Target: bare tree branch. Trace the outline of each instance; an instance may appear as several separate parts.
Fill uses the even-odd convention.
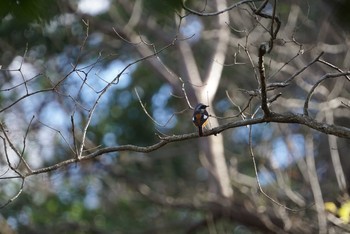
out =
[[[264,0],[244,0],[239,2],[238,2],[226,8],[225,9],[210,13],[204,12],[199,12],[192,9],[191,9],[185,5],[185,1],[182,1],[182,4],[183,8],[193,14],[200,16],[216,16],[223,13],[231,10],[241,5],[246,4],[263,1]]]
[[[264,60],[263,58],[268,49],[266,44],[261,44],[259,48],[259,60],[258,64],[259,70],[260,83],[261,101],[261,107],[264,112],[265,117],[270,115],[270,111],[268,105],[267,95],[266,82],[265,71],[264,64]]]
[[[308,108],[309,102],[311,98],[313,93],[318,86],[319,85],[324,81],[331,78],[336,78],[344,76],[346,76],[350,75],[350,71],[346,72],[338,73],[329,73],[322,76],[320,80],[315,83],[310,90],[305,100],[304,107],[304,115],[308,116]]]

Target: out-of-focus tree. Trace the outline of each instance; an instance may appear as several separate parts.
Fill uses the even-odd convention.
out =
[[[101,1],[97,3],[82,1],[4,1],[1,8],[2,24],[0,28],[1,72],[0,92],[1,132],[1,187],[2,215],[5,221],[0,224],[22,233],[241,233],[264,232],[318,233],[336,232],[349,229],[344,213],[345,206],[331,207],[337,202],[347,205],[349,168],[346,158],[349,147],[349,54],[346,35],[321,2],[289,1],[285,2],[249,0],[237,1],[145,1],[139,0]],[[194,106],[200,102],[209,106],[209,123],[201,138],[191,120]]]

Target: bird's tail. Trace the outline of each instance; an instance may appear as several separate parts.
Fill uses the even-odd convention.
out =
[[[202,127],[200,125],[198,128],[199,132],[199,136],[203,136],[203,134]]]

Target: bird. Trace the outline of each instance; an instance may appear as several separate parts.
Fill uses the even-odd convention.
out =
[[[199,136],[203,136],[203,132],[202,129],[208,122],[209,115],[206,109],[208,106],[201,103],[200,103],[195,107],[192,119],[193,123],[198,127],[199,135]]]

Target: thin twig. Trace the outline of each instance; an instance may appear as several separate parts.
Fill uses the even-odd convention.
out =
[[[188,106],[189,106],[190,109],[194,109],[191,104],[188,97],[185,87],[185,83],[181,77],[178,77],[181,83],[182,83],[181,88]]]
[[[74,118],[72,114],[71,116],[71,127],[73,142],[73,147],[75,156],[77,159],[78,153],[78,146],[76,140],[75,127]]]
[[[329,73],[322,76],[320,80],[315,83],[310,90],[305,100],[304,105],[303,112],[305,116],[307,116],[309,115],[308,110],[309,103],[313,93],[318,86],[320,84],[324,81],[331,78],[336,78],[344,76],[345,77],[348,75],[350,75],[350,71],[346,71],[348,72],[336,73]]]
[[[321,63],[322,63],[342,73],[344,73],[344,71],[338,67],[322,59],[317,60]],[[346,79],[349,81],[350,81],[350,77],[347,75],[345,75]]]
[[[10,199],[6,202],[4,204],[0,205],[0,209],[4,208],[5,207],[12,202],[18,198],[22,192],[24,187],[25,182],[25,178],[21,178],[22,181],[21,184],[20,188],[16,194]]]
[[[276,200],[267,194],[262,188],[259,177],[257,166],[255,159],[255,157],[252,144],[252,127],[253,126],[249,125],[249,152],[251,156],[253,164],[255,174],[257,183],[259,190],[264,196],[277,205],[284,208],[285,209],[293,212],[297,212],[300,211],[300,210],[287,207],[287,206],[280,203]]]
[[[318,61],[319,61],[320,57],[325,53],[323,52],[321,52],[317,57],[305,66],[295,73],[289,78],[285,81],[286,84],[290,83],[292,80],[308,68],[313,64]]]
[[[15,146],[8,135],[4,128],[3,124],[0,123],[0,128],[4,135],[4,137],[0,137],[3,139],[5,149],[5,153],[9,167],[15,172],[22,176],[22,173],[17,169],[19,166],[20,162],[24,162],[23,163],[29,174],[30,173],[32,172],[32,170],[26,161],[23,157],[23,156]],[[7,151],[6,143],[7,141],[10,147],[13,151],[18,156],[19,160],[18,166],[15,168],[10,161]]]
[[[29,165],[24,158],[24,155],[26,147],[26,142],[29,132],[30,128],[35,117],[33,114],[31,121],[30,119],[30,122],[25,133],[25,135],[23,141],[23,148],[21,153],[20,154],[20,160],[18,164],[18,168],[20,165],[22,161],[28,171],[31,171],[31,169]]]
[[[244,0],[239,2],[238,2],[222,10],[214,12],[199,12],[192,9],[186,6],[184,1],[182,1],[182,4],[183,8],[193,14],[200,16],[216,16],[223,13],[231,10],[241,5],[251,3],[262,1],[264,0]]]
[[[24,61],[28,51],[28,43],[26,43],[26,46],[24,54],[21,61],[20,66],[18,69],[19,73],[20,72],[22,80],[23,80],[24,88],[25,86],[26,94],[30,93],[29,92],[28,89],[27,82],[22,72],[22,69]]]

